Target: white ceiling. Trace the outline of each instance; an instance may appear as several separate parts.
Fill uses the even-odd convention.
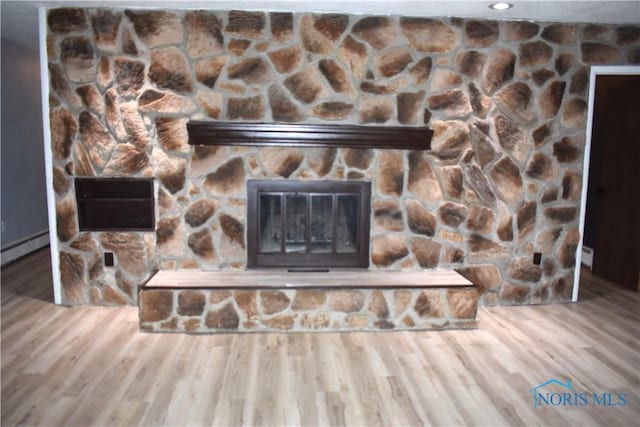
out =
[[[107,5],[113,7],[205,9],[231,10],[236,9],[274,11],[313,12],[343,12],[347,13],[439,17],[462,17],[496,19],[519,19],[550,22],[630,23],[640,25],[640,0],[626,1],[577,1],[555,0],[529,1],[507,0],[515,6],[508,10],[499,12],[491,10],[488,6],[494,2],[482,0],[442,0],[438,1],[420,0],[276,0],[264,1],[254,0],[164,1],[150,0],[146,1],[110,0]],[[0,0],[2,19],[0,26],[2,38],[7,38],[30,48],[37,49],[38,41],[38,7],[58,7],[70,5],[92,7],[105,7],[105,2],[89,1],[8,1]]]

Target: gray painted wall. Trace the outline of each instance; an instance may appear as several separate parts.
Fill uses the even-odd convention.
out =
[[[48,229],[42,124],[39,58],[39,53],[2,37],[1,42],[1,160],[1,218],[4,225],[1,235],[1,244],[2,248]]]

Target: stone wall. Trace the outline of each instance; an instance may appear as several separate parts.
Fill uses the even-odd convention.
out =
[[[570,299],[575,261],[586,118],[589,65],[640,63],[640,27],[585,24],[555,24],[372,16],[206,11],[151,11],[61,8],[48,11],[49,99],[60,262],[64,304],[135,304],[137,287],[157,268],[242,269],[245,264],[246,180],[251,178],[304,179],[364,179],[373,181],[371,269],[458,268],[481,288],[481,304],[521,304],[565,301]],[[201,147],[188,146],[185,124],[189,119],[231,121],[430,126],[435,132],[431,151]],[[157,229],[155,233],[79,233],[73,187],[74,176],[151,176],[157,178]],[[103,267],[103,252],[115,252],[116,268]],[[542,265],[532,265],[532,252],[543,252]]]

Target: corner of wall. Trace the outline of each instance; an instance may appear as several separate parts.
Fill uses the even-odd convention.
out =
[[[47,9],[41,6],[38,10],[40,67],[43,134],[44,151],[47,200],[47,206],[49,226],[50,246],[52,270],[52,278],[54,297],[54,301],[57,305],[62,303],[61,289],[61,278],[59,264],[56,219],[55,198],[53,186],[53,170],[49,114],[49,74],[47,65],[48,61],[46,36],[47,38],[47,22],[46,18]]]

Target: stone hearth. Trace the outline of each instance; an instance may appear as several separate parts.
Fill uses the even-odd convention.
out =
[[[309,274],[270,269],[239,272],[159,271],[139,292],[140,329],[149,332],[180,332],[199,333],[222,332],[394,330],[464,329],[475,328],[478,298],[477,288],[456,272],[439,270],[424,272],[377,272],[357,270]]]

